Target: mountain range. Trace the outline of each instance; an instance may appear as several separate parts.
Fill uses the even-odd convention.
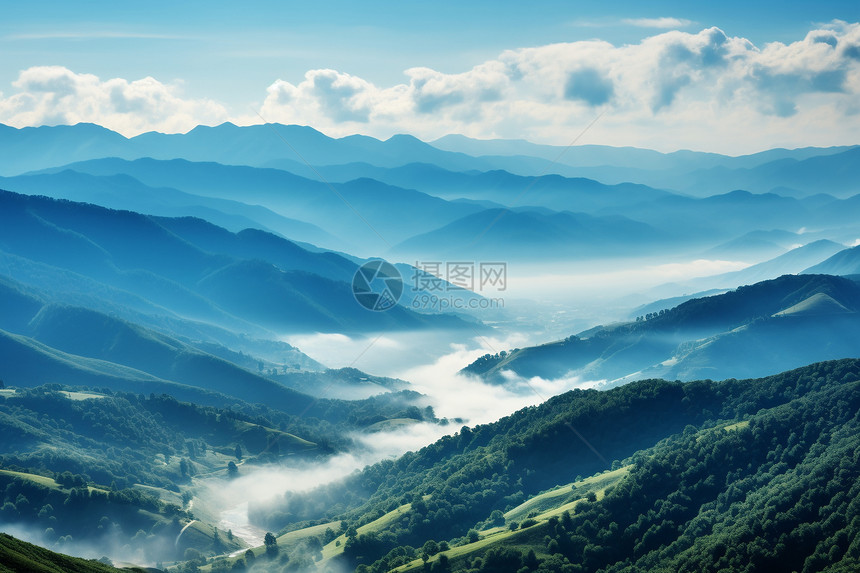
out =
[[[382,328],[464,327],[457,318],[417,314],[403,307],[385,313],[371,312],[356,304],[348,281],[353,276],[344,270],[357,268],[354,263],[327,253],[312,253],[278,237],[246,232],[240,237],[206,223],[166,221],[126,211],[114,211],[95,206],[4,192],[0,194],[0,248],[1,252],[76,274],[142,298],[186,318],[259,333],[261,328],[290,332],[312,330],[361,331]],[[26,277],[11,275],[26,283]],[[313,273],[319,271],[335,279]]]
[[[452,244],[465,239],[455,229],[469,225],[471,216],[487,218],[494,209],[526,210],[550,216],[554,212],[600,217],[619,215],[650,226],[675,238],[660,249],[683,257],[695,249],[706,252],[719,247],[722,256],[750,249],[750,242],[739,238],[758,232],[815,229],[801,244],[820,238],[849,244],[859,234],[855,216],[858,190],[852,184],[855,148],[775,150],[738,158],[691,152],[663,154],[647,150],[590,146],[568,150],[501,141],[484,142],[447,138],[434,143],[463,149],[445,150],[403,135],[382,141],[357,135],[334,140],[308,127],[274,125],[201,127],[181,135],[145,134],[128,139],[94,125],[55,127],[0,131],[0,145],[17,167],[0,170],[9,176],[1,182],[10,190],[85,201],[162,216],[197,216],[238,232],[248,227],[274,232],[298,242],[361,255],[392,256],[403,259],[425,256],[427,243],[453,232]],[[568,233],[530,234],[529,239],[545,253],[567,253]],[[629,177],[620,179],[568,169],[630,169]],[[552,154],[569,163],[563,175],[545,167]],[[600,251],[601,237],[594,237],[583,249]],[[611,256],[634,257],[639,254],[617,247]],[[745,175],[714,177],[713,169]],[[683,176],[690,180],[680,186],[668,180]],[[648,173],[665,177],[657,182]]]
[[[129,138],[93,124],[18,129],[0,126],[0,225],[0,528],[52,551],[0,534],[0,569],[106,571],[127,561],[174,573],[227,571],[505,573],[679,571],[852,571],[860,562],[857,497],[860,309],[858,147],[776,149],[745,156],[585,145],[565,147],[450,135],[429,143],[404,134],[384,140],[358,135],[334,139],[309,127],[273,124],[239,127],[229,123],[178,134],[146,133]],[[498,264],[507,274],[498,294],[463,286],[449,267],[479,268]],[[556,285],[594,277],[590,300],[543,299],[544,275]],[[508,273],[536,284],[534,301],[507,289]],[[372,311],[360,304],[382,284],[388,310]],[[729,267],[739,270],[699,278],[687,269]],[[108,556],[95,563],[62,555]],[[469,414],[498,419],[476,425]],[[551,388],[576,388],[546,398]]]
[[[787,275],[741,288],[726,293],[688,300],[672,308],[652,312],[633,321],[596,327],[559,341],[481,357],[462,371],[498,383],[510,383],[511,375],[527,379],[537,376],[547,379],[576,377],[610,386],[637,379],[656,377],[680,380],[738,378],[768,375],[789,367],[822,360],[850,357],[857,353],[854,342],[860,334],[860,283],[844,278],[825,275]]]

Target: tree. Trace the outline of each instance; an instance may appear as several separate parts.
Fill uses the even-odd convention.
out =
[[[230,461],[229,463],[228,461],[227,469],[228,477],[232,479],[237,477],[239,473],[237,465],[232,461]]]
[[[235,456],[238,461],[242,461],[242,449],[240,444],[237,444],[235,448]]]
[[[327,544],[334,540],[337,536],[334,531],[330,528],[326,528],[323,538],[323,543]]]
[[[271,532],[267,532],[264,538],[264,543],[266,550],[267,556],[273,557],[278,554],[278,550],[277,539]]]
[[[469,543],[474,543],[478,541],[479,540],[479,536],[478,532],[474,529],[470,529],[467,534],[467,536]]]
[[[441,554],[438,559],[436,564],[432,570],[442,573],[446,573],[450,571],[449,559],[447,555]]]
[[[493,510],[489,517],[490,525],[498,527],[500,526],[504,526],[505,522],[504,514],[500,510],[496,509],[497,510]]]

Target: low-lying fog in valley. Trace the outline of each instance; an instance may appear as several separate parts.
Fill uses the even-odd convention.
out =
[[[334,333],[287,335],[282,339],[331,368],[354,367],[371,374],[408,380],[410,389],[426,395],[441,423],[417,422],[393,429],[353,435],[356,449],[319,462],[284,462],[264,467],[240,466],[240,477],[228,483],[220,478],[199,481],[194,502],[195,510],[217,515],[220,528],[231,531],[253,546],[261,544],[266,530],[248,521],[248,506],[282,496],[286,492],[302,492],[336,481],[372,463],[418,449],[463,427],[493,422],[524,407],[539,404],[551,396],[576,388],[600,388],[607,380],[589,380],[574,376],[546,379],[537,376],[525,378],[508,371],[504,385],[490,384],[459,371],[482,355],[554,341],[599,324],[625,320],[638,303],[652,299],[642,292],[662,285],[671,293],[672,283],[696,277],[743,269],[755,262],[699,259],[685,262],[661,263],[657,260],[606,263],[582,264],[577,270],[556,266],[511,265],[504,298],[504,309],[492,312],[491,319],[474,314],[495,328],[491,333],[469,332],[380,332],[357,336]],[[322,398],[339,398],[335,392],[323,390]]]

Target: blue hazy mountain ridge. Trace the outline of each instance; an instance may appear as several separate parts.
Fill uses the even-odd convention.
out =
[[[855,146],[811,147],[793,149],[775,148],[756,153],[737,156],[686,150],[664,153],[653,150],[633,147],[619,147],[588,144],[569,146],[538,144],[523,140],[496,139],[480,140],[457,134],[449,134],[428,143],[442,150],[464,153],[472,156],[490,159],[495,157],[526,156],[555,161],[573,167],[610,167],[637,169],[645,171],[662,170],[689,170],[723,166],[733,168],[750,168],[770,162],[788,158],[800,160],[818,156],[835,154],[850,149]]]
[[[731,289],[720,289],[716,288],[705,291],[660,299],[634,308],[628,315],[628,319],[633,319],[673,308],[692,299],[716,295],[724,293]]]
[[[210,388],[203,388],[161,379],[139,370],[104,360],[82,357],[60,351],[26,336],[10,333],[0,329],[0,356],[4,357],[2,369],[2,374],[6,383],[19,387],[29,387],[50,383],[55,383],[102,388],[137,394],[168,394],[178,399],[202,405],[229,407],[238,399],[253,403],[263,403],[290,413],[299,413],[312,402],[313,398],[275,382],[259,377],[253,380],[247,377],[240,383],[229,382],[225,384],[215,381]],[[220,386],[227,392],[221,393],[215,390]]]
[[[352,261],[332,252],[311,252],[291,241],[279,236],[257,229],[244,229],[237,232],[233,232],[206,220],[194,217],[155,217],[156,222],[177,236],[206,252],[226,254],[232,257],[249,260],[260,259],[274,263],[283,270],[300,270],[334,280],[351,281],[358,266]]]
[[[830,187],[836,190],[850,187],[856,179],[856,159],[844,154],[852,147],[776,149],[739,157],[689,151],[662,153],[647,149],[586,145],[569,148],[531,144],[524,142],[470,140],[461,136],[450,136],[428,144],[409,136],[397,135],[385,141],[358,135],[334,139],[306,126],[260,125],[240,127],[227,123],[214,127],[200,126],[185,134],[144,133],[131,139],[93,124],[17,129],[0,124],[0,175],[12,175],[102,157],[183,159],[260,166],[283,160],[322,166],[362,163],[383,167],[396,167],[414,163],[430,163],[454,171],[487,171],[500,169],[524,175],[551,173],[597,179],[608,184],[634,182],[701,195],[727,192],[736,187],[763,192],[782,186],[793,188],[792,181],[808,182],[811,194]],[[759,169],[752,175],[739,174],[740,180],[729,185],[732,169]],[[727,169],[725,182],[702,170]],[[800,162],[799,166],[779,165],[785,160]],[[460,149],[451,142],[468,142]],[[826,164],[829,155],[839,155]]]
[[[496,216],[491,212],[479,214],[487,206],[478,202],[448,201],[422,192],[395,187],[368,178],[336,184],[337,193],[326,185],[279,170],[173,160],[169,161],[102,159],[75,164],[68,168],[101,176],[128,174],[153,187],[171,187],[217,199],[241,196],[243,201],[257,203],[294,218],[309,221],[347,242],[374,252],[390,254],[377,232],[390,244],[398,244],[393,253],[404,257],[427,253],[426,244],[441,236],[441,244],[452,243],[451,232],[468,226],[470,222]],[[442,181],[434,183],[429,175],[423,179],[424,188],[437,193],[441,187],[453,196],[466,195],[477,201],[482,197],[510,203],[520,202],[556,210],[567,205],[595,215],[622,215],[676,237],[675,249],[686,250],[699,245],[705,250],[748,233],[768,229],[794,229],[813,225],[823,231],[846,226],[848,233],[860,226],[853,214],[860,195],[843,200],[823,194],[802,199],[738,191],[699,199],[680,196],[638,185],[605,186],[595,181],[548,176],[537,178],[518,177],[504,172],[462,174],[423,165],[411,165],[387,172],[442,174]],[[552,234],[544,230],[532,236],[529,244],[565,248],[564,241],[577,230],[573,227],[568,233]],[[717,256],[738,255],[750,241],[743,241]],[[842,235],[825,235],[821,237],[840,239]],[[472,242],[476,230],[465,238]],[[524,250],[517,246],[516,257]],[[446,185],[450,180],[461,183]]]
[[[54,302],[50,297],[0,275],[0,330],[22,337],[8,341],[11,349],[16,344],[37,348],[36,356],[41,356],[50,364],[42,365],[35,358],[24,367],[11,369],[6,367],[15,354],[0,354],[0,378],[20,386],[30,386],[53,381],[88,384],[98,379],[104,384],[116,389],[129,389],[127,378],[161,384],[176,383],[253,402],[261,397],[254,389],[276,384],[307,394],[319,395],[320,389],[334,390],[334,395],[347,399],[362,398],[388,391],[405,389],[408,384],[400,380],[376,377],[354,369],[329,370],[284,343],[270,343],[277,355],[277,376],[269,376],[269,369],[258,358],[209,342],[205,343],[182,340],[92,309]],[[62,378],[53,367],[59,361],[70,369]],[[173,387],[162,386],[161,391],[169,391]],[[280,389],[275,389],[274,394],[281,397]],[[312,371],[297,369],[310,366]]]
[[[175,299],[176,306],[186,305],[172,311],[167,303],[157,304],[145,297],[76,272],[16,255],[0,249],[0,273],[5,277],[4,281],[12,281],[27,289],[60,303],[94,309],[163,332],[189,339],[216,342],[238,348],[243,346],[242,342],[251,343],[255,338],[270,335],[269,331],[225,312],[210,302],[170,281],[157,282],[157,276],[140,273],[121,274],[118,278],[125,282],[129,278],[147,281],[148,286],[156,285],[161,289],[169,289],[152,298],[162,299]],[[286,344],[281,351],[289,353],[296,350]],[[206,321],[192,319],[195,314],[208,317]],[[244,339],[235,333],[244,333]]]
[[[799,244],[805,243],[806,238],[802,234],[781,229],[761,230],[752,231],[718,245],[703,253],[703,257],[711,259],[716,258],[728,259],[739,256],[745,261],[748,257],[754,260],[761,261],[769,259],[784,253]]]
[[[803,271],[810,274],[823,273],[846,276],[860,274],[860,246],[854,246],[854,247],[840,251],[829,258]]]
[[[520,176],[504,170],[457,172],[444,169],[436,165],[415,163],[393,168],[383,168],[367,164],[353,164],[337,166],[320,167],[319,172],[330,181],[347,181],[359,178],[370,178],[403,188],[414,189],[450,200],[462,198],[497,202],[511,207],[526,204],[543,206],[556,210],[568,210],[580,212],[592,212],[600,208],[650,200],[670,195],[670,193],[643,185],[628,183],[616,185],[606,185],[594,180],[577,177],[564,177],[554,174],[538,176]],[[297,170],[299,165],[284,162],[270,165],[289,171]]]
[[[351,282],[357,269],[356,261],[334,252],[311,252],[287,240],[272,234],[253,229],[232,233],[201,219],[186,217],[182,218],[157,218],[160,224],[185,240],[205,250],[212,250],[249,261],[262,258],[275,264],[282,269],[293,269],[313,273],[333,280]],[[431,292],[422,285],[433,283],[433,294],[439,294],[436,288],[463,300],[482,298],[480,294],[454,286],[443,279],[407,264],[397,263],[396,266],[405,284],[400,304],[412,309],[412,300],[417,299],[419,303],[422,296]]]
[[[849,357],[856,354],[856,342],[860,337],[860,284],[849,279],[827,275],[787,275],[718,295],[692,299],[648,319],[597,327],[560,341],[480,358],[463,370],[497,383],[504,383],[508,378],[502,372],[509,371],[523,377],[557,378],[563,376],[577,376],[586,380],[603,380],[615,384],[635,379],[661,377],[688,380],[705,377],[714,379],[752,377],[757,372],[775,372],[821,360]]]
[[[756,230],[816,228],[820,231],[829,229],[840,236],[860,231],[860,221],[856,216],[856,206],[860,197],[844,199],[831,198],[822,203],[822,196],[799,199],[769,193],[755,194],[742,190],[736,190],[728,193],[701,198],[685,197],[674,195],[652,201],[602,209],[596,214],[605,215],[613,214],[630,217],[659,229],[671,229],[675,232],[693,237],[709,237],[722,242]],[[836,239],[836,235],[819,237]]]
[[[306,126],[270,124],[240,127],[226,123],[215,127],[199,126],[184,134],[167,134],[151,132],[128,138],[97,125],[51,126],[16,128],[0,125],[0,174],[7,176],[102,157],[175,159],[182,158],[194,161],[209,161],[237,165],[260,165],[272,160],[286,158],[322,165],[334,163],[369,162],[387,167],[416,162],[428,162],[456,170],[493,168],[493,164],[459,153],[442,151],[409,135],[396,135],[384,141],[367,136],[355,135],[337,139],[328,137],[316,130]]]
[[[670,187],[684,191],[697,190],[698,193],[712,193],[728,188],[741,188],[756,192],[766,192],[782,187],[807,195],[824,192],[839,197],[848,197],[860,193],[860,147],[854,147],[837,153],[800,159],[787,157],[753,167],[732,169],[720,166],[702,170],[697,170],[678,178],[678,182]]]
[[[115,159],[97,160],[72,165],[67,168],[96,175],[113,175],[124,173],[152,187],[170,187],[207,197],[233,200],[262,205],[284,216],[308,222],[320,227],[346,244],[367,246],[378,252],[417,233],[432,230],[464,216],[481,210],[480,206],[448,201],[418,191],[402,189],[370,179],[362,179],[336,184],[332,188],[325,183],[304,178],[282,170],[179,160],[162,161],[147,158],[129,162]]]
[[[434,146],[407,135],[396,135],[384,141],[366,136],[356,135],[335,139],[307,126],[271,124],[239,127],[227,122],[215,127],[199,126],[184,134],[167,134],[151,132],[128,138],[97,125],[83,123],[72,126],[46,126],[17,129],[0,124],[0,175],[10,175],[103,157],[175,159],[180,158],[196,161],[211,161],[236,165],[264,165],[269,161],[285,159],[316,165],[330,165],[363,162],[383,167],[392,167],[414,163],[431,163],[454,171],[506,169],[533,175],[552,167],[547,159],[560,155],[552,146],[526,145],[518,158],[504,152],[494,159],[479,158],[462,152],[442,149],[439,139]],[[673,166],[675,156],[727,158],[708,153],[680,152],[674,155],[648,150],[602,146],[578,146],[565,152],[561,159],[572,157],[579,153],[601,156],[597,164],[623,166],[630,163],[629,156],[636,156],[635,165],[654,167],[658,162]],[[557,167],[567,167],[564,163],[558,162]]]
[[[259,401],[278,384],[224,360],[203,352],[169,337],[88,309],[47,303],[30,321],[26,332],[21,333],[50,347],[72,355],[96,359],[129,367],[161,379],[235,396],[247,401]],[[17,384],[32,385],[18,379]]]
[[[141,152],[134,149],[134,145],[125,137],[106,128],[93,124],[82,123],[75,125],[28,127],[17,129],[0,123],[0,175],[16,175],[33,170],[56,166],[97,157],[108,157],[126,153],[136,155]]]
[[[292,371],[281,373],[276,382],[247,370],[248,366],[256,367],[257,360],[246,358],[246,367],[238,366],[235,353],[231,353],[233,360],[222,359],[177,339],[94,310],[51,302],[34,292],[0,277],[0,329],[30,338],[49,347],[70,355],[122,365],[162,380],[193,386],[250,401],[258,400],[260,396],[254,389],[279,384],[288,388],[339,385],[352,388],[373,383],[378,379],[363,373],[354,376],[337,371],[300,372]],[[22,378],[15,383],[28,386],[41,379],[38,369],[30,380]],[[231,356],[224,349],[210,344],[208,347],[225,356]],[[356,383],[353,379],[369,381]]]
[[[259,205],[250,205],[233,200],[199,196],[167,187],[151,187],[124,173],[104,176],[93,175],[68,169],[57,169],[40,173],[9,177],[0,177],[0,188],[27,194],[39,194],[54,198],[97,204],[108,208],[134,211],[146,214],[170,217],[187,216],[200,217],[233,231],[255,228],[277,232],[294,240],[318,244],[336,244],[336,239],[315,225],[285,217]]]
[[[385,313],[370,312],[355,303],[349,283],[330,279],[302,270],[285,270],[262,258],[251,260],[203,250],[174,234],[152,218],[128,211],[114,211],[91,205],[4,192],[0,194],[0,242],[7,253],[77,273],[113,287],[123,289],[174,311],[182,316],[216,322],[224,312],[243,320],[282,332],[323,331],[352,332],[386,328],[392,329],[466,326],[461,320],[448,316],[420,315],[399,307]],[[330,256],[318,254],[319,259],[328,260]]]
[[[130,139],[134,144],[148,150],[145,156],[160,158],[184,158],[195,161],[213,161],[230,164],[259,165],[267,161],[284,157],[306,161],[312,165],[366,161],[383,166],[395,166],[422,160],[454,169],[467,169],[486,164],[480,160],[461,153],[440,150],[409,135],[395,135],[385,141],[362,135],[353,135],[340,138],[331,138],[312,128],[305,126],[276,124],[237,126],[231,123],[225,123],[218,126],[199,126],[184,134],[167,135],[155,132],[146,133]]]
[[[646,295],[666,296],[660,293],[686,293],[680,296],[674,295],[647,303],[633,310],[629,316],[634,317],[672,308],[688,300],[721,293],[727,290],[779,277],[783,275],[805,273],[810,266],[823,261],[835,253],[841,253],[845,246],[825,239],[821,239],[789,250],[775,257],[740,270],[689,279],[681,282],[667,283],[655,287],[641,294]],[[815,274],[842,274],[823,271]],[[799,239],[800,235],[790,234]]]
[[[857,146],[837,146],[824,148],[772,149],[748,155],[732,156],[683,150],[664,154],[644,149],[580,145],[569,148],[534,144],[526,141],[504,140],[476,140],[458,135],[450,135],[431,142],[434,146],[451,151],[460,151],[494,163],[507,159],[510,163],[519,166],[524,155],[555,162],[549,171],[566,175],[592,178],[608,184],[635,182],[659,188],[674,190],[698,196],[717,194],[740,188],[761,193],[784,187],[802,195],[824,191],[842,196],[856,194],[860,189],[857,185],[858,177]]]
[[[648,225],[620,216],[596,217],[583,213],[545,213],[504,209],[488,209],[465,217],[434,231],[414,237],[395,247],[395,252],[419,254],[425,256],[439,255],[444,256],[459,255],[469,257],[508,257],[538,259],[587,259],[611,256],[628,256],[632,254],[646,254],[656,247],[670,244],[670,236]]]
[[[687,289],[734,288],[742,285],[751,284],[789,274],[799,274],[814,265],[823,261],[845,249],[844,245],[825,239],[821,239],[790,250],[771,259],[750,266],[740,270],[708,276],[693,278],[682,282],[677,286]],[[839,273],[824,272],[816,274],[851,274],[849,273]]]

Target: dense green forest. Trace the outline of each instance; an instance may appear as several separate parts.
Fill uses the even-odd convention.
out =
[[[414,392],[387,394],[360,401],[319,400],[315,406],[322,417],[290,415],[263,405],[249,405],[236,400],[230,409],[207,407],[179,401],[167,395],[142,395],[112,391],[107,388],[84,390],[52,384],[32,389],[7,389],[0,392],[0,466],[59,472],[86,473],[98,483],[109,484],[115,482],[120,488],[135,482],[172,489],[193,473],[196,459],[209,451],[232,457],[237,445],[252,455],[249,461],[268,462],[282,455],[325,456],[356,446],[347,433],[387,419],[436,420],[431,408],[417,408],[411,401]],[[155,467],[151,461],[157,455],[161,463]]]
[[[249,405],[236,400],[229,410],[181,402],[168,395],[142,395],[112,391],[106,388],[79,388],[54,384],[31,388],[0,388],[0,522],[26,528],[31,538],[57,550],[79,546],[111,548],[122,555],[136,556],[140,563],[185,558],[188,549],[210,556],[243,548],[243,544],[230,533],[197,520],[188,503],[196,492],[197,478],[227,479],[259,467],[288,460],[322,461],[336,453],[359,448],[350,433],[387,419],[436,420],[431,408],[418,409],[412,401],[412,393],[394,393],[354,402],[319,400],[317,406],[325,419],[292,415],[260,405]],[[194,527],[179,539],[180,532],[193,521]]]
[[[264,547],[245,549],[233,534],[196,521],[186,504],[197,473],[228,477],[228,464],[267,464],[283,456],[324,457],[350,444],[326,437],[346,427],[311,418],[297,420],[261,406],[238,405],[232,410],[198,406],[162,396],[45,386],[34,389],[1,389],[0,513],[2,521],[33,528],[45,545],[60,551],[74,543],[111,544],[121,538],[121,552],[144,560],[181,560],[172,570],[336,571],[344,567],[364,573],[395,570],[492,572],[563,571],[851,571],[860,565],[860,459],[860,359],[817,364],[762,379],[689,382],[645,380],[606,391],[574,390],[489,424],[462,429],[416,452],[376,464],[339,482],[305,493],[283,494],[279,501],[251,507],[251,518],[275,533]],[[352,411],[352,423],[371,422]],[[432,412],[410,411],[401,414],[432,416]]]
[[[855,571],[860,565],[860,484],[857,467],[860,462],[860,381],[854,380],[815,391],[780,406],[765,409],[738,425],[700,430],[691,428],[631,457],[629,474],[601,498],[582,499],[573,510],[550,518],[522,536],[459,559],[435,559],[430,568],[435,571],[515,572],[519,571],[610,572],[658,571]],[[386,571],[408,552],[401,547],[363,571]]]
[[[688,383],[646,380],[607,391],[572,391],[491,424],[466,429],[397,460],[381,462],[342,482],[304,495],[287,495],[279,506],[255,507],[255,515],[274,529],[292,529],[310,523],[343,522],[344,527],[324,537],[326,562],[340,561],[352,567],[382,572],[425,556],[432,570],[520,571],[525,570],[567,571],[708,570],[779,570],[790,562],[796,570],[813,571],[858,557],[857,453],[860,361],[846,360],[818,364],[758,380],[701,381]],[[617,467],[628,475],[607,489],[593,492],[568,511],[543,520],[537,513],[518,523],[509,518],[512,510],[550,488]],[[516,530],[513,541],[494,543],[464,555],[462,548],[500,529]],[[460,558],[438,549],[442,543]],[[334,544],[343,544],[328,560]]]

